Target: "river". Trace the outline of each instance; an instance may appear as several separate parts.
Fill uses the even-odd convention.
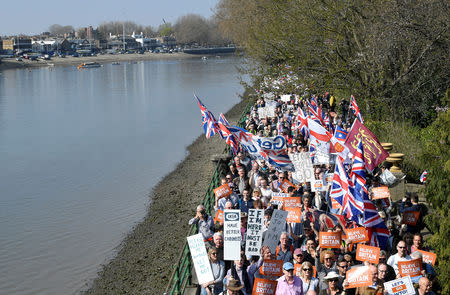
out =
[[[144,217],[150,200],[149,195],[153,187],[185,157],[187,146],[202,132],[200,111],[193,97],[194,91],[214,114],[227,111],[239,100],[238,96],[243,90],[239,82],[236,66],[242,62],[234,57],[202,59],[143,61],[118,65],[107,64],[100,68],[77,70],[75,66],[35,69],[28,71],[22,69],[0,71],[0,294],[74,294],[87,286],[101,266],[113,257],[121,241],[134,225]]]

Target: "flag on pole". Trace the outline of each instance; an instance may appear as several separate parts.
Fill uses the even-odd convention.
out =
[[[299,106],[298,110],[298,114],[296,124],[294,128],[294,130],[299,130],[303,136],[305,138],[309,136],[309,129],[308,127],[307,116],[301,108]]]
[[[350,109],[352,109],[353,110],[355,115],[361,122],[362,123],[364,123],[360,110],[353,95],[351,95],[350,104]]]
[[[233,153],[235,156],[239,151],[239,145],[233,134],[232,134],[228,128],[230,125],[223,114],[222,112],[219,117],[218,124],[221,133],[227,144],[230,146]]]
[[[218,132],[220,133],[217,123],[213,115],[200,100],[194,93],[194,96],[197,100],[199,105],[202,116],[202,124],[206,138],[208,139],[214,135]]]
[[[337,125],[334,133],[334,137],[339,141],[343,143],[345,143],[346,138],[348,134],[348,132],[344,130],[344,129]]]

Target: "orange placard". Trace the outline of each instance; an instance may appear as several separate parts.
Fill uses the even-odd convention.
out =
[[[346,287],[346,289],[359,287],[368,286],[372,285],[373,283],[372,279],[369,273],[369,267],[367,266],[355,266],[351,268],[346,272],[346,279],[348,283]]]
[[[408,212],[404,212],[403,217],[402,223],[409,225],[414,226],[416,225],[420,215],[420,212],[418,211],[406,211]]]
[[[265,260],[264,259],[263,264],[261,267],[261,274],[269,276],[279,276],[283,275],[283,265],[284,261],[282,260]]]
[[[429,264],[433,265],[434,267],[436,260],[436,254],[431,252],[427,252],[422,250],[416,250],[422,253],[423,257],[423,262]]]
[[[340,209],[341,207],[341,206],[334,198],[330,197],[332,205],[332,209]]]
[[[390,193],[388,187],[386,186],[382,186],[378,187],[372,188],[373,199],[375,200],[378,199],[388,198],[390,197]]]
[[[255,278],[254,285],[252,293],[254,295],[271,295],[275,294],[277,285],[277,281],[260,278]]]
[[[398,264],[399,273],[401,277],[403,277],[408,276],[413,277],[421,275],[422,265],[422,260],[419,258],[414,260],[406,261],[399,261]]]
[[[301,201],[301,197],[286,197],[284,198],[283,199],[283,205],[284,207],[295,208],[300,208],[302,204]]]
[[[277,209],[281,209],[283,207],[284,203],[284,198],[286,197],[280,196],[272,196],[272,198],[270,202],[272,203],[270,204],[274,204],[278,205],[279,208]]]
[[[340,248],[341,244],[341,233],[339,232],[319,232],[319,244],[321,248]]]
[[[294,264],[294,273],[297,277],[301,277],[302,273],[302,267],[301,269],[302,264]],[[313,267],[313,277],[317,277],[317,274],[315,266],[311,266]]]
[[[293,184],[286,179],[284,179],[281,183],[279,187],[282,191],[286,193],[288,192],[288,188],[291,186],[296,187]]]
[[[226,197],[232,194],[232,192],[228,184],[224,184],[214,189],[214,192],[218,200],[219,199],[225,197]]]
[[[377,247],[369,246],[361,244],[357,244],[356,260],[361,261],[367,261],[371,263],[378,264],[379,262],[380,251],[381,249]]]
[[[288,216],[286,218],[286,222],[299,223],[301,223],[301,208],[294,208],[286,207],[283,209],[288,212]]]
[[[345,230],[346,234],[346,238],[349,242],[350,243],[356,243],[365,242],[369,240],[366,229],[363,227],[359,227],[357,228],[347,229]]]
[[[224,212],[222,210],[218,210],[215,217],[214,216],[214,220],[213,218],[214,223],[219,222],[221,224],[223,224],[224,220]]]

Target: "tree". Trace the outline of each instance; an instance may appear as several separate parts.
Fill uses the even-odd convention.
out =
[[[178,43],[185,44],[193,44],[195,43],[200,44],[204,44],[209,43],[211,34],[209,25],[206,19],[200,15],[194,14],[188,14],[179,18],[175,24],[173,28],[176,39]]]
[[[159,35],[164,37],[165,36],[171,36],[173,33],[173,28],[171,24],[172,23],[163,23],[165,24],[161,24],[158,28],[158,33]]]
[[[56,36],[62,36],[65,34],[71,33],[75,31],[73,27],[74,26],[66,25],[68,26],[63,26],[58,24],[54,24],[49,27],[49,31],[51,35]]]
[[[87,38],[86,37],[86,28],[82,27],[78,29],[77,28],[77,32],[78,38],[83,39]]]

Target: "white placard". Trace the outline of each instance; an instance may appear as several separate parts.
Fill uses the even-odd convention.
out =
[[[385,291],[390,295],[412,295],[416,294],[411,280],[410,276],[406,276],[399,279],[394,280],[390,281],[384,283]]]
[[[275,99],[276,95],[274,93],[268,92],[269,93],[264,93],[263,95],[264,99],[268,99],[271,100]]]
[[[313,166],[309,152],[304,152],[302,153],[297,153],[289,154],[289,157],[294,166],[295,171],[294,171],[292,175],[294,180],[299,183],[308,182],[314,180],[314,170]]]
[[[264,209],[249,209],[248,216],[247,228],[246,241],[245,252],[246,256],[260,255],[260,250],[262,242],[262,237],[264,225]]]
[[[191,255],[194,265],[199,284],[203,284],[215,280],[213,275],[203,239],[203,237],[201,233],[187,237],[187,239]]]
[[[311,191],[314,192],[326,191],[327,187],[323,185],[323,180],[318,179],[316,179],[311,182]]]
[[[233,261],[236,260],[240,260],[240,254],[242,235],[241,237],[240,214],[240,210],[224,210],[224,260],[229,260]]]
[[[281,101],[285,102],[289,102],[291,99],[291,95],[281,95]]]
[[[275,105],[269,105],[271,106],[259,107],[258,110],[258,117],[261,119],[267,117],[274,117],[275,115]]]
[[[263,246],[268,246],[273,254],[275,254],[276,248],[281,234],[284,229],[288,213],[287,211],[279,210],[274,210],[273,213],[268,230],[266,231]]]

